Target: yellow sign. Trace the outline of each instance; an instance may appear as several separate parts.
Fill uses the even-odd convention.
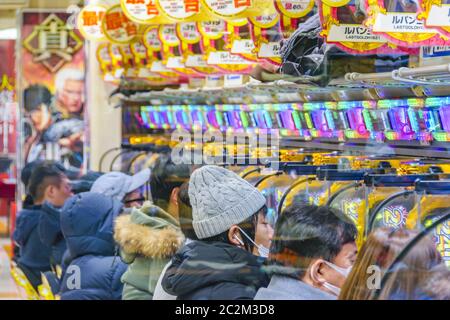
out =
[[[112,7],[107,10],[102,21],[102,29],[107,39],[114,43],[123,44],[130,43],[137,39],[138,35],[138,25],[134,22],[129,19],[124,13],[120,5],[117,5]]]
[[[79,30],[85,39],[95,41],[105,40],[105,36],[102,29],[102,20],[107,10],[107,8],[101,5],[88,5],[82,9],[78,16],[77,22],[77,26]]]

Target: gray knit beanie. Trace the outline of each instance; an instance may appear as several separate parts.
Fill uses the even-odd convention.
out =
[[[193,227],[198,238],[201,239],[212,237],[228,230],[232,225],[241,223],[257,212],[265,205],[266,199],[256,188],[233,172],[218,166],[208,165],[195,170],[191,176],[189,184],[189,196],[192,207],[193,223]]]

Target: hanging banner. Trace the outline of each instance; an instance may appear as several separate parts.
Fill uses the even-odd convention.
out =
[[[114,76],[115,73],[111,56],[109,50],[109,43],[102,43],[98,45],[96,53],[97,59],[98,60],[103,78],[106,82],[112,82],[120,80]]]
[[[78,16],[77,23],[77,27],[80,32],[86,40],[96,41],[100,41],[106,39],[102,29],[102,20],[107,10],[106,6],[98,5],[86,5],[81,11]]]
[[[365,24],[371,27],[373,33],[381,34],[390,41],[401,46],[418,48],[427,45],[444,45],[448,44],[448,38],[445,38],[434,29],[427,28],[423,20],[418,20],[419,7],[416,2],[405,2],[398,0],[382,1],[384,0],[365,0],[366,10],[368,17]]]
[[[256,47],[254,42],[251,36],[249,23],[248,19],[239,19],[237,20],[230,20],[226,22],[227,26],[227,32],[225,38],[226,42],[228,43],[227,46],[231,53],[239,55],[248,60],[252,62],[257,62],[258,60],[256,53]]]
[[[280,24],[280,17],[278,13],[270,15],[253,17],[249,18],[252,40],[255,45],[255,52],[262,63],[268,62],[276,66],[281,65],[281,60],[280,51],[281,47],[280,43],[282,39]],[[265,68],[268,68],[267,64]]]
[[[390,44],[388,40],[381,34],[374,34],[368,27],[363,24],[367,17],[362,7],[355,5],[355,1],[351,1],[347,6],[331,7],[322,3],[319,6],[320,16],[323,28],[321,35],[325,36],[328,43],[332,43],[344,51],[353,54],[368,54],[383,53],[390,54],[397,53],[396,45]]]
[[[433,28],[437,30],[441,33],[449,37],[450,37],[450,3],[445,0],[420,0],[420,8],[421,12],[418,17],[420,19],[425,21],[425,26],[428,28]]]
[[[170,19],[176,21],[186,21],[200,13],[200,0],[158,0],[157,2],[159,9],[162,14],[166,16]]]
[[[232,20],[251,17],[261,15],[268,15],[274,13],[275,9],[273,4],[273,0],[201,0],[203,5],[203,9],[207,12],[203,15],[206,17],[210,17],[212,15],[219,19]]]
[[[55,11],[49,12],[22,12],[21,40],[20,61],[18,73],[20,77],[18,93],[21,97],[21,123],[24,133],[21,138],[22,161],[21,166],[29,162],[40,159],[59,160],[65,165],[79,168],[83,166],[84,142],[86,129],[84,125],[85,97],[85,61],[81,36],[73,27],[66,25],[70,14]]]
[[[193,22],[183,22],[177,24],[177,35],[181,43],[181,51],[183,58],[184,63],[187,68],[191,68],[197,72],[206,75],[210,74],[221,73],[216,68],[209,66],[206,61],[207,57],[203,51],[203,47],[201,43],[202,39],[202,35],[198,29],[197,23]]]
[[[124,13],[120,5],[115,5],[107,10],[102,21],[102,29],[104,34],[108,40],[114,43],[121,44],[127,44],[137,40],[138,36],[139,27],[137,23],[129,19]]]
[[[159,15],[159,11],[156,4],[156,0],[121,0],[120,5],[122,9],[124,14],[131,20],[137,23],[144,24],[152,23],[152,21]]]
[[[315,4],[314,0],[274,0],[275,6],[281,17],[280,22],[280,27],[284,38],[289,38],[292,33],[298,28],[299,23],[305,20],[305,17],[309,15],[313,11]]]

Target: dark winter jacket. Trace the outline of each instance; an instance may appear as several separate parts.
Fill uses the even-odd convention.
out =
[[[63,277],[60,294],[62,300],[113,300],[120,299],[123,287],[120,279],[127,267],[115,253],[115,244],[113,238],[113,223],[117,216],[121,213],[122,205],[119,201],[98,193],[85,192],[74,196],[67,200],[61,211],[61,228],[67,243],[70,264],[67,268]]]
[[[51,251],[50,261],[52,265],[62,265],[63,256],[67,248],[67,246],[61,230],[60,221],[60,209],[57,208],[46,202],[42,206],[42,212],[40,216],[39,223],[39,233],[40,239],[46,246],[51,247]]]
[[[15,230],[13,236],[13,240],[17,243],[20,248],[19,256],[17,259],[19,265],[23,265],[32,270],[36,270],[38,273],[42,271],[43,272],[50,270],[50,263],[51,247],[42,242],[39,236],[38,227],[40,216],[43,214],[41,206],[34,206],[20,211],[17,218]]]
[[[172,260],[172,264],[167,271],[162,282],[162,286],[167,293],[177,296],[179,300],[226,300],[253,299],[258,289],[268,285],[269,279],[266,274],[262,271],[262,264],[264,260],[240,248],[225,243],[217,242],[210,243],[201,241],[195,241],[186,245],[178,251]]]

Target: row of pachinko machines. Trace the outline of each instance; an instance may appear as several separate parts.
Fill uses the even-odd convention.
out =
[[[381,227],[404,228],[424,230],[439,222],[430,232],[441,254],[450,268],[450,160],[422,159],[416,157],[353,155],[337,152],[327,152],[311,150],[280,149],[278,161],[256,158],[267,150],[252,150],[250,157],[240,158],[236,157],[233,165],[220,164],[235,172],[259,189],[267,197],[268,221],[273,225],[286,207],[296,202],[304,204],[327,205],[338,209],[357,226],[359,233],[358,243],[361,245],[366,236],[375,229]],[[152,167],[158,156],[158,152],[154,145],[160,145],[162,138],[154,137],[155,144],[122,146],[131,156],[126,166],[132,172],[136,172],[144,167]],[[209,144],[202,149],[219,149],[224,146]],[[234,145],[234,149],[241,147]]]
[[[144,106],[124,108],[123,117],[123,133],[128,136],[148,133],[148,130],[167,130],[182,129],[191,130],[196,128],[202,130],[215,129],[223,131],[232,130],[236,132],[276,132],[283,137],[297,137],[304,140],[311,140],[322,138],[344,141],[355,139],[362,139],[377,142],[402,141],[418,141],[425,144],[450,141],[450,97],[434,97],[423,99],[417,98],[393,100],[365,101],[323,102],[278,104],[222,105],[178,105]]]
[[[358,169],[341,169],[339,164],[315,165],[306,165],[302,162],[278,162],[276,170],[257,166],[230,166],[229,168],[257,187],[266,196],[269,221],[273,224],[286,207],[294,203],[325,205],[337,209],[357,226],[359,234],[358,244],[361,245],[367,235],[375,229],[380,227],[403,228],[423,230],[440,221],[429,232],[448,267],[450,267],[450,163],[419,161],[422,173],[407,173],[408,160],[377,157],[372,157],[365,160],[371,162],[365,166],[361,164],[354,166]],[[395,169],[402,166],[403,170]],[[413,161],[409,163],[414,167]]]

